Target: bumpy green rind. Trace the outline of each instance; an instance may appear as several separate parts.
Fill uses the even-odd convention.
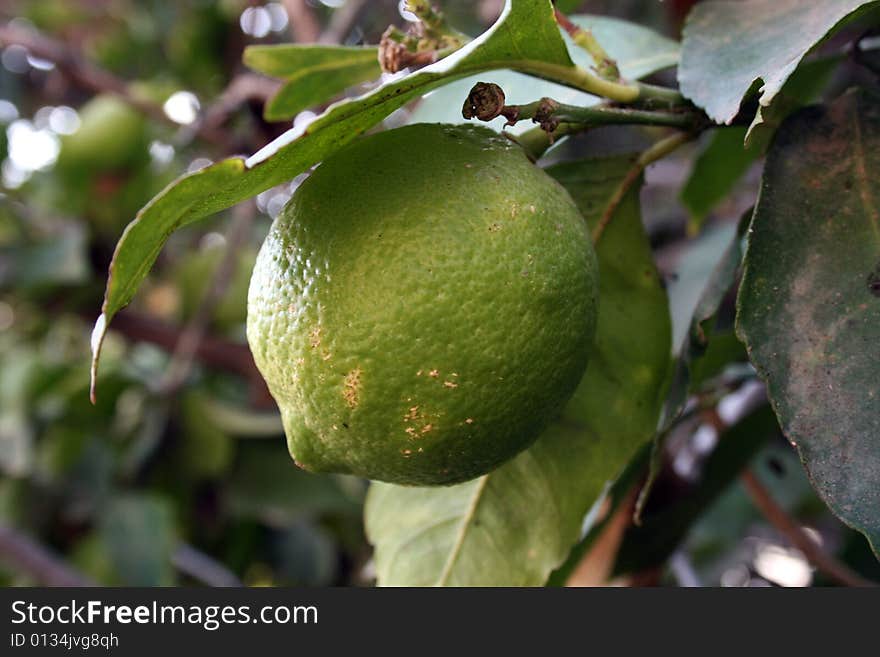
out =
[[[256,361],[282,411],[291,454],[301,466],[314,471],[346,472],[397,484],[434,485],[462,482],[490,471],[530,445],[568,399],[584,372],[595,329],[598,291],[596,258],[582,217],[565,189],[526,159],[520,148],[489,130],[477,127],[418,124],[364,138],[326,161],[303,184],[274,223],[258,257],[249,292],[248,339]]]

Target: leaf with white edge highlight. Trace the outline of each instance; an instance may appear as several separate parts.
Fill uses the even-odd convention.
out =
[[[472,76],[452,83],[428,95],[420,102],[410,118],[410,122],[431,122],[464,123],[460,107],[473,85],[485,79],[499,85],[504,91],[510,104],[527,103],[543,97],[550,97],[563,103],[590,107],[600,102],[599,98],[582,91],[544,80],[539,80],[511,70],[497,70],[488,75]],[[571,16],[575,24],[591,30],[598,41],[616,61],[623,77],[630,80],[637,80],[677,64],[679,59],[679,44],[641,25],[610,17],[586,15]],[[588,70],[594,65],[588,53],[573,43],[567,34],[563,35],[574,63]],[[529,121],[523,121],[507,131],[517,134],[534,127]],[[506,120],[500,117],[487,124],[500,132]]]
[[[506,67],[536,69],[543,75],[564,77],[575,69],[554,19],[552,4],[547,0],[507,0],[501,16],[485,33],[445,59],[381,87],[363,96],[337,103],[309,124],[290,130],[246,160],[239,157],[227,159],[180,178],[149,202],[126,228],[116,248],[111,264],[102,312],[92,333],[92,399],[95,395],[94,383],[103,339],[112,317],[130,301],[152,266],[169,235],[181,227],[222,210],[292,178],[330,155],[406,103],[447,82],[476,72]]]

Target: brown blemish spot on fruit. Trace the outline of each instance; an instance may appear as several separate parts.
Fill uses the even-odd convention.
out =
[[[536,212],[536,208],[534,205],[530,205],[529,208],[530,212],[533,214],[537,213]]]
[[[320,346],[321,342],[321,330],[320,326],[316,326],[309,334],[309,342],[310,346],[314,349]]]
[[[359,403],[359,396],[361,385],[361,369],[358,367],[349,372],[345,377],[343,385],[343,397],[350,408],[356,408]]]
[[[422,370],[418,370],[420,371],[417,371],[416,376],[421,376],[422,374]]]
[[[474,422],[473,418],[466,418],[465,423],[470,425],[471,424],[475,423]]]
[[[404,415],[403,419],[406,423],[417,419],[420,417],[419,410],[419,406],[416,405],[408,409],[408,412]]]
[[[439,372],[437,369],[433,369],[429,372],[429,376],[433,378],[435,378],[439,377]]]
[[[407,458],[412,455],[412,450],[408,449],[403,449],[405,450],[401,450],[402,455]]]
[[[434,428],[432,424],[427,424],[422,427],[420,432],[421,434],[425,434],[431,432]]]
[[[458,384],[451,381],[444,381],[443,386],[444,384],[444,387],[452,389],[453,388],[457,388]]]
[[[497,232],[501,230],[501,225],[496,222],[489,225],[488,230],[491,234]]]
[[[414,427],[406,427],[405,431],[410,437],[415,438],[417,437],[417,433]]]

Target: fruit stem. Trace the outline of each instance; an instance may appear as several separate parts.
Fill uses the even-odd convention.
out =
[[[573,22],[563,13],[558,9],[554,9],[556,21],[568,34],[575,44],[587,52],[592,58],[595,63],[595,69],[602,78],[614,81],[619,81],[621,77],[617,63],[604,49],[589,29],[580,27]]]
[[[631,104],[659,105],[670,107],[685,105],[687,102],[677,90],[638,82],[614,81],[605,79],[579,66],[561,65],[535,60],[506,61],[504,67],[523,73],[556,82],[618,103]]]
[[[682,108],[677,111],[659,111],[604,105],[585,107],[564,104],[547,97],[524,105],[506,105],[504,91],[497,84],[480,82],[471,89],[462,109],[462,116],[467,119],[476,118],[483,121],[490,121],[501,115],[507,119],[506,126],[512,126],[521,120],[530,119],[548,133],[554,133],[560,124],[581,124],[583,129],[605,125],[640,125],[674,127],[685,130],[698,130],[706,121],[705,116],[694,110]]]
[[[615,215],[616,211],[628,192],[638,180],[647,166],[659,160],[673,152],[681,146],[695,138],[698,133],[692,131],[675,133],[658,141],[640,155],[616,189],[597,224],[592,231],[592,239],[596,246]]]
[[[556,129],[549,133],[541,127],[537,127],[515,136],[505,132],[504,136],[521,146],[527,155],[533,162],[539,160],[556,141],[567,136],[586,131],[588,128],[582,124],[560,124]]]

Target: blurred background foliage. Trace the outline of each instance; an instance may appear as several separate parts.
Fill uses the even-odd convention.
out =
[[[289,458],[274,405],[252,363],[244,338],[245,304],[250,268],[268,226],[302,178],[259,195],[256,200],[173,234],[143,290],[117,319],[105,347],[97,405],[88,403],[89,333],[100,306],[113,245],[136,211],[176,176],[231,154],[253,152],[291,125],[263,121],[261,108],[278,83],[248,72],[240,62],[246,44],[323,41],[347,44],[375,44],[388,24],[402,22],[398,1],[312,0],[262,3],[236,0],[8,0],[0,6],[0,498],[0,584],[9,585],[86,581],[114,585],[232,584],[263,585],[367,585],[374,579],[360,514],[367,483],[350,477],[311,475],[297,469]],[[658,532],[637,536],[640,545],[657,540],[659,559],[620,566],[635,582],[726,585],[805,585],[824,582],[758,511],[734,476],[728,487],[711,495],[672,540]],[[739,163],[741,182],[711,202],[707,227],[699,240],[686,240],[689,214],[677,196],[691,166],[681,157],[652,168],[643,196],[647,223],[679,323],[686,322],[706,273],[695,256],[681,268],[682,254],[708,253],[706,262],[715,262],[755,192],[760,164]],[[834,519],[813,493],[793,452],[768,421],[768,439],[754,454],[755,470],[784,506],[849,564],[867,576],[880,576],[863,539]],[[675,38],[691,1],[557,2],[564,11],[623,16]],[[715,443],[692,426],[675,440],[653,503],[674,505]],[[458,28],[476,35],[497,16],[502,2],[446,0],[441,5]],[[639,131],[597,131],[590,141],[567,144],[559,153],[631,149],[647,141]],[[721,365],[743,360],[742,349],[732,339],[719,341]],[[731,296],[719,333],[731,337]],[[388,118],[389,127],[406,121],[406,112]],[[307,110],[294,123],[315,116]]]

